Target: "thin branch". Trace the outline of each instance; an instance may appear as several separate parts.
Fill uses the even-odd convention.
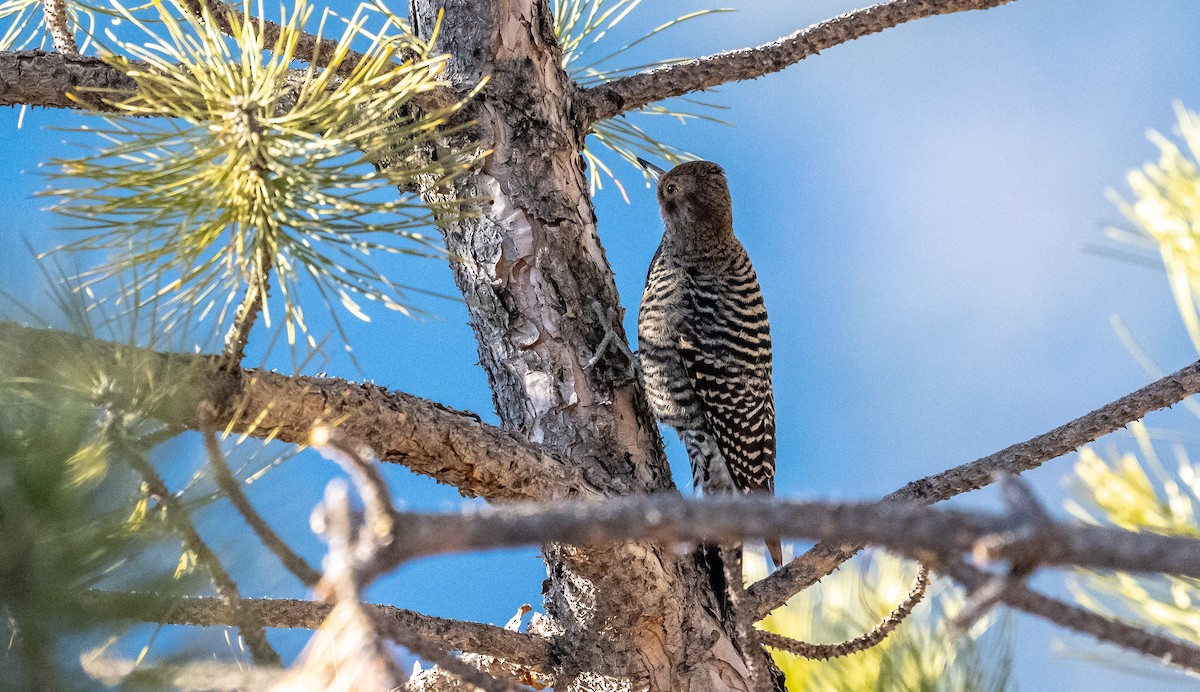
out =
[[[260,247],[258,251],[260,261],[253,263],[258,273],[250,278],[242,301],[235,312],[233,324],[226,336],[222,367],[228,369],[241,364],[243,360],[250,333],[263,309],[266,300],[269,294],[272,259],[271,253],[262,251]]]
[[[223,33],[236,37],[229,18],[240,24],[251,22],[258,28],[263,44],[268,47],[278,45],[283,28],[276,22],[245,14],[233,6],[217,0],[184,0],[186,9],[197,17],[203,17],[206,9]],[[318,36],[305,32],[299,32],[292,53],[294,59],[311,63],[317,67],[326,67],[333,56],[339,53],[339,40]],[[414,97],[414,104],[429,110],[437,110],[449,107],[462,99],[448,87],[439,87]],[[335,73],[342,76],[348,75],[360,64],[364,57],[362,53],[348,48]]]
[[[215,0],[184,0],[184,6],[190,13],[199,18],[204,18],[205,9],[223,33],[236,37],[229,18],[243,25],[248,21],[259,27],[263,46],[274,46],[278,44],[282,31],[282,26],[275,22],[252,16],[248,16],[231,5]],[[338,50],[339,42],[335,39],[321,38],[306,32],[301,32],[293,50],[293,57],[298,60],[309,62],[318,67],[325,67]],[[349,50],[339,68],[338,73],[347,74],[360,63],[364,56],[357,51]]]
[[[928,587],[929,577],[927,567],[921,565],[912,589],[903,602],[883,619],[874,629],[854,639],[833,644],[815,644],[803,642],[775,633],[757,629],[758,640],[765,646],[812,660],[826,660],[845,656],[867,650],[879,644],[905,620],[912,610],[922,599]]]
[[[79,53],[67,11],[65,0],[42,0],[44,15],[47,27],[52,38],[56,52],[69,56],[78,56]]]
[[[359,589],[374,580],[382,571],[380,556],[388,550],[391,542],[399,538],[395,529],[398,516],[390,492],[374,460],[375,454],[368,448],[355,448],[354,444],[338,437],[335,430],[324,426],[320,426],[314,429],[311,439],[313,446],[325,457],[337,463],[350,475],[359,494],[364,508],[361,528],[353,532],[353,540],[338,552],[338,561],[343,564],[337,579],[350,582],[341,590]],[[332,574],[327,562],[325,579],[317,590],[319,594]],[[330,554],[334,555],[335,542],[330,538]]]
[[[116,616],[166,624],[208,627],[219,626],[236,626],[238,622],[250,622],[262,627],[293,629],[317,629],[330,614],[333,604],[295,599],[242,599],[235,610],[222,599],[210,597],[171,597],[151,594],[93,591],[83,593],[83,606]],[[441,618],[386,605],[363,604],[362,608],[372,616],[381,632],[394,640],[406,633],[412,633],[450,650],[482,654],[514,663],[538,672],[550,671],[550,644],[541,637],[508,630],[494,625]]]
[[[148,461],[139,454],[132,452],[126,455],[130,463],[143,479],[149,491],[165,509],[167,520],[182,537],[185,548],[195,554],[197,562],[204,566],[221,598],[236,611],[241,598],[237,585],[225,570],[217,556],[198,533],[187,510],[170,492],[162,478]],[[239,630],[256,663],[260,665],[279,665],[280,657],[270,645],[261,626],[251,623],[238,623]]]
[[[1156,634],[1098,613],[1077,607],[1032,591],[1022,583],[1016,581],[1001,593],[999,600],[1009,606],[1069,629],[1090,635],[1098,639],[1154,658],[1165,664],[1195,673],[1200,672],[1200,648],[1193,644]],[[954,579],[970,590],[980,590],[992,579],[992,575],[969,565],[961,560],[950,560],[933,565],[935,570]]]
[[[204,429],[203,434],[209,462],[219,489],[226,498],[231,502],[262,542],[305,587],[312,588],[320,580],[321,574],[282,540],[252,505],[243,491],[241,484],[234,476],[222,451],[215,434],[209,429]]]
[[[324,499],[313,512],[312,527],[325,538],[329,547],[324,563],[324,577],[316,590],[323,599],[335,603],[332,612],[310,639],[280,687],[286,689],[326,690],[352,692],[359,689],[386,690],[398,689],[405,677],[382,635],[378,632],[374,621],[365,611],[359,598],[361,580],[355,572],[357,546],[359,531],[351,511],[347,484],[339,478],[326,485]],[[406,639],[412,634],[404,633]]]
[[[575,496],[600,497],[607,492],[620,493],[628,489],[610,486],[608,475],[597,466],[564,460],[503,430],[484,423],[475,414],[458,411],[424,399],[375,385],[332,378],[289,376],[258,370],[219,371],[212,357],[187,354],[166,354],[48,329],[34,329],[0,321],[0,340],[15,375],[43,379],[53,372],[71,372],[83,353],[93,370],[122,382],[123,387],[163,393],[162,382],[173,383],[174,390],[149,416],[196,430],[204,428],[197,414],[203,402],[210,402],[214,410],[212,424],[233,432],[306,446],[315,424],[336,425],[340,435],[371,447],[384,462],[397,463],[456,487],[464,495],[507,500],[550,500]],[[143,372],[131,373],[130,362],[144,364]]]
[[[929,504],[986,486],[1002,474],[1016,474],[1036,468],[1047,461],[1063,456],[1154,411],[1171,406],[1200,391],[1200,362],[1197,362],[1117,400],[1046,433],[979,459],[910,483],[884,498],[890,501]],[[757,616],[761,618],[784,603],[792,596],[830,573],[860,550],[860,545],[819,543],[807,552],[751,587],[749,591],[752,599],[757,602]]]
[[[352,517],[346,484],[338,478],[327,485],[324,501],[313,514],[313,527],[326,538],[330,548],[325,563],[325,573],[316,591],[336,603],[332,613],[310,641],[288,677],[312,688],[314,680],[336,682],[336,689],[395,689],[404,678],[373,619],[365,610],[359,598],[360,591],[378,575],[379,556],[395,538],[394,526],[397,515],[388,489],[371,458],[370,450],[360,450],[334,437],[327,428],[314,430],[314,441],[323,454],[341,464],[354,480],[365,510],[363,518]],[[408,630],[393,632],[397,642],[465,682],[487,692],[520,692],[513,682],[496,678]]]
[[[755,47],[724,52],[649,70],[581,90],[578,106],[580,124],[584,130],[598,122],[658,101],[714,87],[729,82],[753,79],[781,70],[831,47],[911,21],[931,16],[996,7],[1012,0],[893,0],[848,13],[814,25],[772,42]]]

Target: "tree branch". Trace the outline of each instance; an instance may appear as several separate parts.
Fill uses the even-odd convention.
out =
[[[159,405],[148,414],[168,423],[195,429],[204,427],[198,417],[201,404],[208,401],[214,409],[212,425],[261,438],[270,437],[298,445],[307,445],[314,424],[334,425],[342,437],[370,446],[381,460],[402,465],[456,487],[463,495],[505,500],[549,500],[574,496],[600,497],[605,492],[608,476],[602,470],[586,464],[566,461],[499,428],[482,423],[478,416],[373,384],[353,383],[342,379],[284,375],[258,370],[220,371],[213,357],[162,353],[48,329],[34,329],[0,321],[0,348],[16,374],[40,379],[74,371],[84,353],[91,369],[131,391],[157,392]],[[171,383],[175,390],[167,397],[162,383]]]
[[[185,549],[195,553],[197,562],[207,571],[221,599],[237,613],[242,599],[238,587],[221,563],[218,557],[198,533],[187,509],[172,495],[161,477],[149,462],[138,453],[132,451],[124,456],[142,477],[149,492],[165,510],[168,523],[181,536]],[[236,624],[257,665],[279,665],[280,657],[268,642],[261,626],[247,622],[241,622]]]
[[[929,504],[986,486],[1002,473],[1016,474],[1036,468],[1045,462],[1059,457],[1146,416],[1150,412],[1171,406],[1200,391],[1200,360],[1151,384],[1048,432],[976,460],[910,483],[887,496],[884,500]],[[821,543],[751,587],[751,598],[757,602],[757,614],[759,618],[785,603],[790,597],[827,575],[861,549],[860,544],[844,545]]]
[[[911,21],[931,16],[991,8],[1012,0],[893,0],[844,14],[801,30],[772,42],[755,47],[724,52],[649,70],[581,90],[577,110],[583,131],[598,122],[647,105],[651,103],[732,82],[753,79],[778,71],[831,47]]]
[[[758,497],[714,497],[696,501],[669,494],[611,499],[603,503],[585,502],[514,506],[468,514],[395,514],[394,539],[380,558],[381,567],[390,568],[414,558],[457,552],[557,543],[585,546],[630,539],[665,544],[696,542],[729,544],[776,535],[800,539],[819,539],[877,545],[922,562],[932,557],[976,553],[989,560],[1005,560],[1017,554],[1024,561],[1037,554],[1037,566],[1072,566],[1145,573],[1163,573],[1200,578],[1200,538],[1131,532],[1116,528],[1067,523],[1030,524],[1025,517],[938,509],[889,501],[873,502],[788,501]]]
[[[321,574],[284,542],[252,505],[242,490],[241,483],[235,478],[221,449],[215,433],[208,429],[204,429],[203,434],[209,462],[219,489],[238,511],[262,542],[305,587],[312,588],[320,580]]]
[[[0,106],[27,105],[58,108],[82,108],[81,102],[69,98],[68,94],[80,94],[80,88],[100,89],[118,98],[124,93],[133,94],[137,86],[132,78],[95,57],[73,56],[42,51],[0,51]],[[99,99],[91,99],[88,104],[104,109]]]
[[[43,11],[47,27],[52,37],[54,47],[57,52],[70,56],[78,56],[79,53],[67,11],[66,2],[62,0],[42,0]]]
[[[416,556],[554,542],[593,545],[609,541],[637,539],[667,544],[702,541],[727,543],[775,535],[878,545],[928,564],[975,591],[994,576],[966,564],[960,556],[983,551],[986,559],[1020,556],[1022,569],[1033,569],[1028,556],[1039,555],[1037,566],[1066,565],[1134,572],[1200,576],[1200,539],[1133,532],[1113,528],[1028,520],[1024,517],[986,515],[884,501],[874,503],[789,502],[755,497],[720,497],[698,501],[666,496],[643,496],[590,504],[576,503],[554,507],[513,507],[474,514],[398,515],[397,536],[402,536],[387,557],[397,563]],[[1200,649],[1037,595],[1017,581],[1012,581],[999,600],[1056,623],[1151,656],[1168,656],[1174,665],[1200,672]],[[765,641],[769,647],[787,642]]]
[[[235,626],[240,622],[251,622],[263,627],[291,629],[317,629],[335,607],[329,603],[292,599],[241,599],[236,612],[220,598],[204,597],[177,598],[150,594],[112,592],[91,590],[82,595],[84,606],[117,616],[158,623],[207,627],[220,626]],[[408,633],[439,644],[449,650],[483,654],[515,663],[539,672],[548,672],[550,656],[548,641],[540,637],[512,631],[492,625],[436,617],[386,605],[362,604],[363,609],[371,615],[382,633],[393,639]]]
[[[872,630],[854,639],[833,644],[814,644],[800,641],[775,633],[757,629],[757,635],[762,645],[812,660],[825,660],[845,656],[872,648],[881,642],[902,623],[924,596],[929,582],[927,567],[921,565],[913,587],[906,599]]]
[[[1035,592],[1020,582],[1013,582],[1000,594],[999,600],[1011,607],[1047,620],[1065,628],[1088,634],[1098,639],[1154,658],[1165,664],[1195,673],[1200,671],[1200,648],[1192,644],[1154,633],[1091,611],[1077,607]],[[956,580],[969,590],[982,589],[993,576],[960,560],[955,559],[933,565],[935,570]]]
[[[602,503],[571,503],[555,507],[519,506],[473,514],[396,514],[395,537],[377,563],[394,565],[414,557],[459,551],[554,543],[592,545],[621,540],[643,540],[669,544],[691,541],[727,543],[773,535],[871,543],[927,563],[975,591],[993,577],[966,564],[960,557],[988,546],[988,558],[1039,555],[1038,565],[1069,565],[1134,572],[1169,573],[1200,578],[1200,540],[1076,524],[1045,523],[1040,518],[1031,523],[1024,517],[986,515],[890,502],[866,503],[790,502],[756,497],[719,497],[697,501],[668,496],[642,496]],[[1149,655],[1170,656],[1174,665],[1200,671],[1200,650],[1041,596],[1014,580],[999,600],[1060,624]],[[788,642],[766,641],[769,646],[784,646]],[[492,632],[508,639],[513,633]]]

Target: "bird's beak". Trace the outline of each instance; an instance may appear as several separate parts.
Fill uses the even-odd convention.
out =
[[[637,157],[637,161],[650,175],[656,183],[657,183],[666,171],[660,167],[640,157]]]

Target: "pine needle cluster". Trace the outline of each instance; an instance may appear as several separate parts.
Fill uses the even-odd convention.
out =
[[[403,286],[371,264],[372,253],[437,254],[439,247],[421,232],[438,215],[455,214],[456,204],[425,201],[413,193],[438,189],[472,164],[470,155],[432,150],[460,103],[441,108],[414,108],[416,100],[445,85],[440,76],[446,60],[383,9],[363,7],[347,21],[334,50],[313,56],[304,70],[291,67],[312,11],[302,1],[285,10],[277,29],[249,17],[248,9],[214,16],[207,5],[194,14],[179,0],[155,0],[153,23],[114,2],[121,15],[145,35],[138,42],[109,36],[125,55],[106,58],[138,83],[137,93],[127,98],[96,94],[120,114],[89,130],[106,144],[83,158],[56,161],[56,210],[74,221],[70,228],[85,236],[63,247],[72,251],[104,251],[109,259],[87,276],[97,281],[135,268],[147,302],[167,297],[179,314],[207,316],[215,307],[224,323],[236,297],[249,288],[266,295],[271,275],[281,297],[289,342],[308,330],[298,295],[301,280],[310,280],[330,307],[336,302],[364,320],[361,298],[405,312]],[[325,14],[316,33],[320,46],[330,14]],[[367,22],[381,17],[383,28],[368,32]],[[270,327],[272,311],[264,303],[264,318]],[[361,53],[351,47],[366,42]]]

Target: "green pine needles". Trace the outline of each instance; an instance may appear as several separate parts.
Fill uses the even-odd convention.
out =
[[[666,30],[693,19],[714,13],[733,11],[728,9],[702,10],[683,15],[663,24],[620,48],[596,57],[595,50],[611,32],[640,4],[641,0],[550,0],[555,22],[555,31],[563,52],[563,67],[578,84],[587,87],[613,80],[645,68],[669,65],[680,61],[671,59],[622,68],[611,67],[609,62],[634,47]],[[635,167],[641,175],[647,175],[635,161],[639,155],[661,158],[673,164],[697,158],[687,151],[662,142],[627,118],[612,118],[596,124],[590,133],[601,146],[608,149]],[[583,155],[588,166],[590,188],[593,195],[603,187],[602,176],[608,176],[625,197],[624,188],[610,167],[589,148],[584,149]],[[699,119],[724,124],[728,123],[693,109],[681,110],[669,106],[651,105],[634,112],[643,114],[673,117],[683,124],[689,119]],[[695,99],[682,98],[677,100],[696,108],[722,108],[713,104]]]
[[[267,296],[269,281],[279,287],[289,344],[302,332],[314,348],[297,296],[301,280],[311,280],[330,308],[335,300],[360,319],[367,319],[357,300],[366,299],[406,313],[403,287],[378,271],[369,261],[372,253],[437,254],[439,246],[418,231],[459,208],[455,203],[424,201],[413,192],[435,190],[470,166],[469,154],[443,151],[431,157],[434,139],[447,130],[447,119],[463,104],[414,110],[414,101],[446,85],[439,78],[445,60],[382,8],[363,7],[349,20],[334,50],[320,51],[328,13],[319,22],[317,52],[306,69],[291,69],[311,11],[302,0],[274,26],[232,11],[214,17],[208,8],[175,0],[153,0],[154,24],[166,33],[162,37],[125,7],[112,3],[148,40],[137,43],[109,36],[129,57],[109,57],[110,63],[136,80],[138,91],[129,99],[98,94],[123,117],[105,117],[105,126],[88,128],[107,144],[84,158],[57,161],[56,180],[64,186],[48,193],[63,197],[54,209],[76,221],[70,228],[87,235],[62,249],[106,252],[109,260],[86,276],[92,282],[135,269],[146,302],[166,298],[177,313],[205,317],[215,308],[223,324],[241,293]],[[371,33],[365,26],[372,17],[382,18],[382,28]],[[352,51],[351,44],[363,38],[370,43],[362,53]],[[263,318],[270,327],[271,312],[263,299]]]

